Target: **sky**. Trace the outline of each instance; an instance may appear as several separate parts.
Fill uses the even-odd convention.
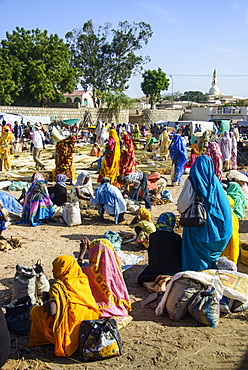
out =
[[[68,31],[80,28],[87,20],[92,19],[94,25],[99,26],[109,21],[115,29],[120,21],[137,22],[143,21],[150,24],[154,34],[149,40],[148,45],[141,50],[143,56],[149,55],[152,61],[145,65],[145,69],[154,69],[161,68],[170,80],[170,85],[167,93],[183,92],[189,90],[207,92],[211,86],[213,70],[217,69],[217,84],[223,94],[244,97],[248,97],[248,0],[177,0],[173,1],[163,0],[103,0],[88,1],[84,0],[75,0],[71,1],[59,0],[0,0],[0,11],[1,15],[0,30],[0,39],[4,39],[7,32],[12,32],[16,26],[22,27],[27,30],[37,28],[53,33],[57,33],[62,39]],[[140,89],[141,75],[130,78],[127,94],[132,97],[140,97],[144,95]]]

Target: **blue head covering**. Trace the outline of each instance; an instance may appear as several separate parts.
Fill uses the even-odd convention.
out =
[[[164,231],[173,232],[173,230],[175,226],[176,220],[175,215],[171,212],[165,212],[161,214],[157,220],[156,225],[157,232],[158,231]]]
[[[182,162],[186,162],[187,160],[187,147],[186,147],[184,139],[178,134],[174,134],[172,141],[172,143],[170,149],[170,155],[173,162],[175,161],[177,155],[179,155],[180,158]]]
[[[62,186],[65,187],[66,187],[65,180],[66,182],[66,175],[62,174],[58,174],[56,177],[56,182],[57,184]]]

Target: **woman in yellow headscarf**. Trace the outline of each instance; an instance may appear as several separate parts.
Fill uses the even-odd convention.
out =
[[[47,298],[43,306],[37,306],[33,307],[30,313],[32,321],[29,346],[43,345],[51,343],[55,345],[54,353],[58,356],[71,356],[77,350],[79,343],[79,335],[80,325],[83,320],[93,320],[99,318],[99,312],[94,298],[92,294],[87,276],[83,273],[76,260],[72,256],[63,255],[56,258],[53,262],[53,274],[56,281],[51,287]]]
[[[4,126],[3,129],[0,139],[0,158],[2,162],[2,170],[4,171],[8,171],[10,170],[11,158],[10,150],[11,146],[10,145],[13,141],[14,140],[14,136],[11,131],[9,126]]]
[[[151,219],[151,215],[150,211],[144,208],[140,208],[138,212],[138,216],[134,218],[129,226],[130,228],[134,228],[137,236],[136,235],[136,240],[137,244],[140,244],[147,248],[149,247],[149,235],[157,230],[154,224]]]
[[[103,159],[102,159],[100,172],[99,173],[98,182],[100,182],[102,177],[106,177],[110,179],[110,183],[114,183],[120,171],[120,154],[121,156],[120,147],[120,143],[118,135],[115,129],[111,129],[109,132],[109,139],[107,144],[106,145],[105,154]]]

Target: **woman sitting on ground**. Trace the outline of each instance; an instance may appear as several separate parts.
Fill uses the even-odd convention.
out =
[[[49,196],[47,188],[45,184],[44,179],[40,173],[35,173],[34,180],[27,192],[24,200],[23,207],[22,218],[19,223],[31,223],[32,226],[37,226],[42,224],[42,220],[51,218],[55,211],[51,200]]]
[[[113,246],[109,240],[105,239],[97,239],[90,242],[88,238],[83,237],[80,246],[80,254],[77,261],[81,264],[85,253],[87,249],[88,251],[89,265],[82,267],[83,272],[87,275],[90,285],[92,293],[96,301],[101,317],[105,318],[113,316],[118,316],[125,317],[131,309],[131,305],[129,296],[122,272],[120,260]]]
[[[90,175],[87,171],[83,171],[77,176],[77,180],[71,192],[70,197],[71,201],[74,202],[79,201],[80,206],[81,210],[89,207],[89,201],[93,194],[92,180]]]
[[[234,201],[234,206],[233,210],[235,215],[240,219],[244,217],[246,210],[247,202],[245,197],[241,189],[240,185],[236,182],[229,182],[228,186],[227,193]]]
[[[151,233],[149,237],[148,260],[148,265],[143,272],[139,275],[138,282],[141,286],[145,282],[150,282],[155,281],[158,275],[173,275],[176,273],[181,271],[181,236],[177,234],[173,231],[176,221],[175,215],[170,212],[163,212],[159,217],[156,224],[156,232]]]
[[[60,174],[59,173],[56,177],[56,184],[52,187],[48,187],[48,192],[53,203],[58,206],[62,206],[67,200],[67,191],[65,182],[66,180],[66,175]]]
[[[53,262],[53,275],[56,280],[50,289],[49,293],[43,294],[43,298],[44,302],[43,306],[36,306],[32,308],[30,315],[32,320],[29,346],[45,345],[51,343],[55,345],[54,352],[56,356],[70,356],[78,349],[79,341],[79,332],[81,322],[85,320],[94,320],[99,318],[99,312],[90,288],[88,278],[82,271],[76,260],[72,256],[63,255],[56,258]]]
[[[154,224],[151,219],[151,215],[150,211],[144,208],[140,208],[138,211],[138,215],[134,218],[129,226],[131,227],[129,228],[134,228],[137,236],[136,237],[136,241],[137,243],[142,245],[147,248],[149,247],[149,235],[157,230]]]

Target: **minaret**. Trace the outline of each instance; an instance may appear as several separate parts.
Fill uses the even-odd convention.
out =
[[[213,73],[212,81],[212,85],[210,89],[209,90],[209,97],[210,99],[214,99],[218,98],[221,94],[220,90],[217,85],[217,75],[216,68]]]

